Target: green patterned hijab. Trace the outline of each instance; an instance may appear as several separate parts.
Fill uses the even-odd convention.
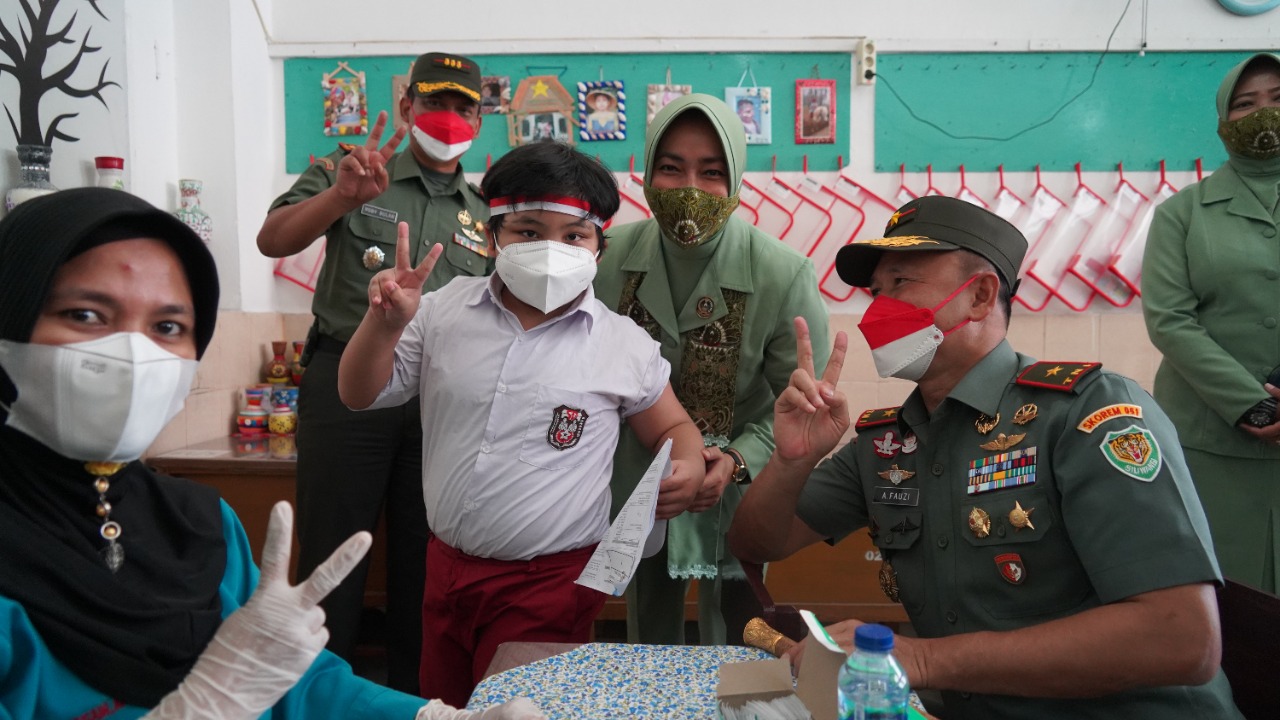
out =
[[[1216,96],[1216,106],[1218,118],[1218,135],[1222,140],[1229,156],[1228,163],[1234,168],[1241,179],[1267,210],[1273,214],[1280,213],[1280,152],[1276,149],[1280,138],[1280,108],[1262,108],[1235,120],[1228,120],[1230,102],[1241,76],[1247,68],[1257,62],[1272,63],[1280,69],[1280,55],[1268,52],[1255,54],[1232,68],[1221,83]]]

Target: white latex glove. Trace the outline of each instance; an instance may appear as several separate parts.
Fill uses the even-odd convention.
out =
[[[503,704],[476,711],[472,711],[456,709],[438,700],[433,700],[418,711],[415,720],[547,720],[540,710],[529,698],[514,698]]]
[[[288,581],[293,515],[291,505],[283,501],[272,507],[263,553],[259,585],[246,604],[230,615],[220,627],[183,682],[144,717],[153,720],[249,720],[260,716],[294,686],[327,643],[330,634],[324,626],[325,616],[318,603],[352,571],[373,543],[369,532],[357,532],[333,553],[307,580],[293,587]]]

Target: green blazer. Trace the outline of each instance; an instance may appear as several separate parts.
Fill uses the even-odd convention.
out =
[[[1154,382],[1154,396],[1175,423],[1183,446],[1222,455],[1260,459],[1280,459],[1280,448],[1259,442],[1234,426],[1243,413],[1268,395],[1261,385],[1269,372],[1280,363],[1280,246],[1275,219],[1244,184],[1234,168],[1228,163],[1200,182],[1186,188],[1157,207],[1149,232],[1143,263],[1142,296],[1144,314],[1151,341],[1164,354]]]
[[[786,387],[797,362],[793,318],[802,315],[809,323],[817,371],[824,369],[830,352],[828,313],[820,295],[812,262],[780,241],[736,217],[731,217],[717,240],[719,244],[683,309],[674,307],[660,243],[662,239],[656,221],[650,219],[612,229],[593,284],[598,298],[612,309],[618,310],[625,284],[642,274],[634,297],[657,323],[656,336],[663,356],[672,364],[672,384],[679,393],[687,338],[727,317],[726,290],[745,294],[745,305],[733,392],[733,417],[729,445],[740,452],[753,475],[761,470],[773,451],[773,406],[776,396]],[[736,562],[726,556],[723,539],[745,486],[730,485],[718,507],[697,514],[685,513],[669,522],[669,564],[675,577],[715,577],[720,561],[727,561],[727,577],[743,577]],[[615,458],[613,485],[615,509],[627,500],[653,455],[625,428]]]

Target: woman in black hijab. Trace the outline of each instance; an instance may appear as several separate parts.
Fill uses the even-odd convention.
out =
[[[243,528],[230,508],[209,487],[156,474],[137,460],[186,400],[198,361],[212,338],[219,301],[215,262],[201,240],[177,219],[124,192],[84,187],[32,199],[0,221],[0,557],[0,715],[16,718],[107,716],[173,718],[323,717],[428,718],[473,717],[357,678],[345,663],[322,650],[328,636],[317,603],[359,560],[372,540],[358,533],[306,581],[291,587],[287,578],[292,511],[284,502],[273,509],[260,581]],[[490,717],[532,718],[525,703],[488,710]]]

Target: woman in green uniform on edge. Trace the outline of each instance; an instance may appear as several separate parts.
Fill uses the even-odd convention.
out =
[[[1280,562],[1280,426],[1275,410],[1280,391],[1266,380],[1280,362],[1280,240],[1277,235],[1280,218],[1280,54],[1260,53],[1232,68],[1217,91],[1218,132],[1228,152],[1228,162],[1204,180],[1185,189],[1158,207],[1151,225],[1143,264],[1142,294],[1145,319],[1152,342],[1165,355],[1155,378],[1154,395],[1175,423],[1209,522],[1223,576],[1276,593]]]
[[[773,405],[776,395],[786,388],[796,360],[793,317],[804,316],[812,331],[816,367],[824,367],[829,353],[828,320],[811,261],[773,237],[734,215],[746,162],[745,132],[738,116],[720,100],[704,94],[688,94],[669,103],[655,117],[646,134],[644,190],[654,217],[612,230],[595,279],[595,294],[608,306],[633,319],[661,343],[662,355],[671,363],[674,392],[704,434],[707,480],[689,512],[670,520],[664,550],[643,561],[628,591],[628,639],[647,643],[680,644],[684,642],[684,602],[690,579],[699,579],[700,637],[702,644],[741,643],[743,625],[758,608],[739,563],[727,553],[724,537],[753,470],[762,468],[772,452]],[[625,428],[614,460],[614,508],[626,500],[651,460],[650,452]]]

